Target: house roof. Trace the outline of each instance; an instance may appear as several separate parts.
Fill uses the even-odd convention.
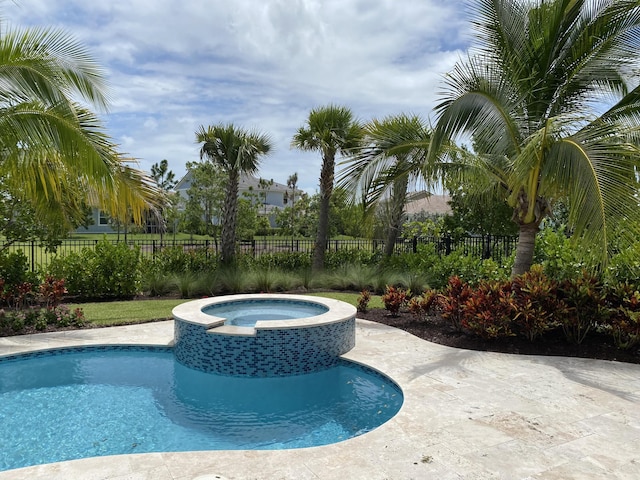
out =
[[[240,178],[239,185],[240,190],[248,189],[251,188],[256,191],[265,190],[260,187],[259,183],[261,179],[254,176],[247,175],[243,174]],[[272,191],[276,192],[281,191],[288,191],[289,189],[287,185],[276,182],[272,179],[271,180],[270,180],[273,184],[267,186],[266,190]]]
[[[408,201],[405,206],[405,213],[410,216],[422,213],[431,214],[438,214],[442,215],[451,213],[452,210],[448,203],[450,200],[450,196],[442,194],[429,194],[425,192],[420,192],[410,195],[411,200]]]
[[[273,184],[268,186],[268,188],[264,189],[259,186],[260,178],[256,177],[252,175],[242,174],[239,183],[239,191],[246,191],[250,189],[257,191],[261,191],[266,190],[274,192],[285,192],[290,190],[287,185],[271,180]],[[193,175],[191,171],[187,171],[187,173],[179,180],[174,188],[176,191],[188,189],[191,184],[191,180]],[[302,193],[301,189],[295,191]]]

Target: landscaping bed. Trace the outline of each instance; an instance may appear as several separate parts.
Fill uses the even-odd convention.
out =
[[[576,357],[609,360],[640,364],[640,346],[625,350],[618,349],[612,344],[610,336],[593,332],[588,335],[580,345],[572,345],[567,342],[562,331],[558,329],[546,333],[540,338],[532,342],[522,337],[510,337],[485,340],[479,336],[455,331],[440,315],[429,315],[426,320],[420,320],[410,313],[402,312],[396,317],[391,316],[386,309],[370,309],[365,313],[359,312],[356,317],[373,321],[404,330],[424,340],[453,347],[466,349],[517,354]]]

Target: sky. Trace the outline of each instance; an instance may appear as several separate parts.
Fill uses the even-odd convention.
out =
[[[317,191],[321,162],[320,153],[299,151],[290,147],[292,136],[303,127],[312,109],[331,104],[349,107],[357,119],[363,122],[401,113],[414,114],[433,120],[433,110],[442,92],[442,78],[465,53],[471,40],[467,9],[460,0],[106,0],[17,0],[0,4],[3,28],[44,27],[62,28],[84,44],[107,74],[111,104],[109,110],[100,114],[110,135],[124,153],[138,160],[138,168],[149,172],[152,165],[165,159],[178,178],[186,173],[186,162],[199,161],[199,149],[194,133],[202,126],[232,123],[239,127],[269,135],[274,148],[261,162],[258,176],[285,184],[290,174],[298,173],[298,187],[311,194]]]

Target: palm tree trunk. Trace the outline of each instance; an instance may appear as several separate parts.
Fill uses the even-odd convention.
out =
[[[408,176],[404,176],[399,178],[394,182],[392,195],[390,200],[391,204],[390,219],[385,245],[384,256],[391,256],[394,252],[396,242],[400,232],[406,198],[406,194],[408,182]]]
[[[225,264],[231,264],[235,260],[236,238],[237,211],[238,199],[239,172],[233,169],[229,171],[229,175],[226,196],[222,211],[221,251],[221,261]]]
[[[536,235],[539,230],[539,224],[536,222],[526,224],[521,224],[519,230],[519,235],[515,258],[511,274],[512,279],[527,272],[530,268],[533,262],[534,251]]]
[[[318,227],[313,255],[312,266],[312,271],[319,271],[323,270],[327,241],[328,243],[330,201],[332,193],[333,187],[335,163],[335,153],[329,152],[325,152],[321,171],[320,182],[320,190],[319,213]]]

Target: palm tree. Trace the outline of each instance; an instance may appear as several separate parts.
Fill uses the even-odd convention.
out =
[[[291,191],[291,196],[285,191],[285,200],[291,202],[291,217],[290,221],[291,235],[291,251],[293,251],[293,247],[295,232],[295,197],[297,188],[298,178],[297,172],[295,172],[287,178],[287,186]]]
[[[640,4],[635,0],[537,0],[477,0],[473,22],[477,34],[474,52],[466,61],[460,62],[446,78],[446,91],[442,103],[435,108],[439,116],[431,146],[430,158],[444,140],[463,134],[472,139],[477,156],[470,156],[468,168],[460,171],[468,179],[479,178],[507,199],[519,228],[519,240],[512,276],[526,272],[531,266],[536,235],[540,225],[558,199],[567,198],[570,210],[569,221],[576,238],[598,256],[598,264],[602,267],[613,250],[612,238],[617,225],[624,224],[625,228],[619,231],[623,240],[632,241],[638,236],[640,210],[638,206],[638,129],[640,125],[640,89],[637,85],[638,48],[640,44]]]
[[[102,208],[112,217],[123,220],[132,215],[137,222],[142,222],[144,211],[161,201],[162,196],[152,181],[119,153],[97,117],[88,107],[105,109],[108,103],[103,72],[83,47],[63,31],[51,29],[3,29],[0,39],[0,81],[2,88],[0,94],[0,173],[4,183],[15,197],[31,202],[41,218],[72,225],[70,218],[78,215],[80,206],[86,204]]]
[[[353,114],[348,108],[334,105],[329,105],[313,109],[310,113],[305,126],[298,129],[291,142],[292,147],[307,151],[320,151],[322,158],[322,163],[320,176],[319,207],[319,216],[317,232],[313,255],[312,267],[314,271],[323,270],[326,246],[328,241],[330,201],[334,184],[335,158],[338,153],[344,154],[358,145],[362,135],[362,129],[359,123],[353,118]]]
[[[379,120],[375,119],[365,125],[362,147],[354,150],[352,155],[343,163],[348,166],[341,172],[340,185],[350,190],[354,196],[361,195],[365,211],[382,203],[387,207],[389,220],[385,244],[385,255],[390,256],[393,252],[401,228],[407,196],[407,190],[410,179],[422,177],[430,184],[430,178],[423,177],[426,153],[429,147],[431,131],[419,117],[400,114]]]
[[[236,229],[237,221],[239,180],[241,174],[254,174],[258,168],[260,157],[269,153],[272,148],[270,139],[266,135],[236,127],[232,124],[220,124],[206,128],[202,125],[196,133],[196,141],[203,144],[200,151],[200,158],[204,157],[221,168],[228,176],[225,198],[222,210],[221,259],[224,264],[231,264],[235,259]]]

